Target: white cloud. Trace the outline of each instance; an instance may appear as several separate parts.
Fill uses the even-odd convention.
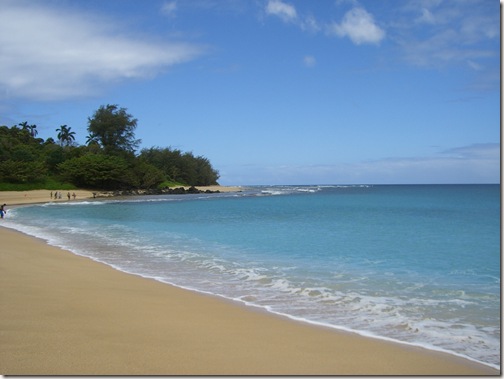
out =
[[[155,42],[128,37],[114,20],[104,19],[98,15],[82,14],[45,7],[22,1],[12,2],[3,2],[0,14],[0,97],[13,97],[43,100],[54,100],[93,95],[106,86],[123,80],[151,78],[169,67],[195,58],[202,53],[202,49],[194,44]]]
[[[301,15],[297,12],[296,8],[292,5],[284,2],[280,0],[269,0],[265,7],[265,11],[267,15],[274,16],[278,17],[284,21],[284,22],[294,24],[302,30],[306,32],[316,33],[320,31],[321,27],[314,16],[310,14],[306,15]]]
[[[347,37],[351,39],[353,43],[359,45],[364,43],[379,44],[385,37],[385,31],[378,26],[375,22],[373,16],[361,7],[355,7],[346,13],[341,23],[333,23],[329,28],[329,33],[334,34],[340,37]]]
[[[280,0],[269,0],[266,6],[266,13],[269,15],[273,15],[279,17],[286,22],[291,22],[297,20],[297,12],[295,7],[287,3],[285,3]]]

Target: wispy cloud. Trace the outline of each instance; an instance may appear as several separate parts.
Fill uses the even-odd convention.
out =
[[[280,18],[285,22],[294,22],[298,17],[296,9],[293,5],[287,3],[280,0],[269,0],[266,6],[266,15],[272,15],[276,16]]]
[[[204,51],[201,47],[185,43],[172,43],[129,37],[127,31],[122,29],[118,21],[110,18],[105,19],[100,15],[78,13],[74,11],[57,9],[37,3],[20,1],[3,1],[0,16],[0,98],[24,98],[42,100],[58,100],[92,95],[109,85],[125,80],[151,78],[171,66],[194,59]]]
[[[302,30],[317,33],[323,31],[329,36],[349,39],[356,45],[379,45],[386,40],[389,44],[388,48],[394,46],[399,55],[393,56],[394,63],[401,61],[413,66],[424,69],[437,69],[449,67],[457,67],[468,69],[478,76],[468,88],[479,91],[499,88],[499,39],[500,33],[499,4],[485,0],[405,0],[388,9],[386,13],[376,10],[373,14],[357,0],[338,0],[334,2],[336,12],[346,7],[350,8],[342,16],[335,13],[336,21],[331,22],[304,14],[291,3],[283,0],[267,0],[264,10],[266,15],[279,18],[287,24],[296,25]]]
[[[480,159],[484,160],[486,159],[495,160],[499,159],[500,155],[500,145],[496,143],[487,143],[483,144],[481,143],[467,146],[454,148],[443,151],[442,154],[451,157],[459,159]]]
[[[316,66],[316,58],[310,55],[308,55],[304,57],[303,60],[304,65],[309,68]]]
[[[416,20],[416,22],[421,23],[435,24],[436,22],[436,20],[434,16],[430,10],[426,8],[421,8],[421,16],[419,16]]]
[[[229,175],[234,178],[239,178],[246,170],[249,183],[272,184],[418,184],[444,183],[448,184],[467,183],[500,183],[500,145],[495,143],[487,144],[478,144],[450,149],[431,156],[421,157],[395,157],[363,162],[328,164],[300,165],[254,166],[241,167],[237,172],[229,171]]]
[[[332,23],[328,28],[328,33],[341,37],[348,37],[353,43],[357,45],[369,43],[370,44],[379,44],[385,37],[385,31],[376,24],[374,17],[363,8],[359,6],[357,6],[348,11],[340,23]]]
[[[432,183],[500,183],[500,145],[495,143],[478,144],[450,149],[433,156],[410,158],[391,158],[356,164],[356,172],[363,176],[374,178],[375,182],[386,183],[417,183],[421,184]]]
[[[472,67],[482,67],[484,61],[497,56],[499,47],[499,4],[481,0],[459,1],[455,0],[439,1],[420,1],[416,0],[403,3],[396,15],[394,33],[398,44],[402,49],[404,58],[413,65],[425,67],[437,67],[462,64]]]
[[[301,19],[300,26],[303,31],[311,32],[314,33],[319,32],[322,28],[319,24],[319,23],[313,15],[307,15]]]
[[[166,1],[166,2],[162,4],[161,11],[164,15],[171,16],[171,17],[175,16],[175,15],[177,8],[177,2],[175,1]]]
[[[315,17],[311,14],[303,15],[298,12],[294,5],[280,0],[268,0],[265,6],[264,10],[267,16],[271,16],[280,18],[284,22],[289,24],[293,24],[297,26],[302,30],[307,32],[316,33],[322,29]]]
[[[167,11],[175,12],[192,10],[213,12],[223,14],[239,14],[246,13],[251,7],[252,2],[248,0],[193,0],[189,1],[185,0],[184,1],[176,0],[168,0],[162,5],[168,7]],[[171,9],[173,2],[175,5],[175,9]]]
[[[485,49],[470,47],[466,44],[460,41],[461,36],[454,29],[445,29],[423,40],[408,40],[401,43],[405,59],[413,65],[427,67],[440,67],[455,64],[470,64],[469,61],[473,65],[482,59],[496,57],[496,52],[489,49]]]

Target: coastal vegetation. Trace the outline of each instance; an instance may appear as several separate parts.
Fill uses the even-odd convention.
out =
[[[219,177],[218,171],[214,169],[207,158],[167,147],[150,147],[137,151],[141,141],[134,136],[138,121],[127,110],[116,105],[106,105],[100,107],[88,120],[88,134],[85,146],[75,142],[75,132],[67,125],[62,125],[56,129],[56,138],[38,139],[37,125],[23,122],[11,127],[0,126],[0,190],[65,189],[81,188],[115,190],[134,189],[160,189],[180,185],[195,186],[216,185]]]

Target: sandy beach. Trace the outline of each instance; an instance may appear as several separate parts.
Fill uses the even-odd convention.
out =
[[[1,226],[0,279],[1,283],[0,310],[0,374],[8,375],[295,375],[499,375],[498,370],[450,355],[369,338],[297,322],[219,298],[196,293],[115,270],[107,266],[48,245],[43,241]],[[30,198],[32,202],[49,201],[49,191],[44,191],[44,199],[33,194],[1,197],[6,204],[26,204]],[[85,194],[76,192],[78,200],[84,198]],[[9,226],[5,218],[0,225]]]
[[[64,202],[68,201],[67,193],[70,192],[71,197],[71,201],[75,201],[71,194],[75,193],[75,200],[82,200],[94,197],[92,191],[83,190],[65,191],[60,191],[62,195],[62,199],[55,198],[56,191],[46,190],[33,190],[31,191],[0,191],[0,204],[7,204],[6,210],[13,205],[18,205],[51,202]],[[53,194],[53,198],[51,198],[51,194]]]
[[[61,200],[50,196],[57,191],[45,190],[19,191],[0,191],[0,203],[8,206],[15,205],[19,205],[35,203],[56,202],[63,202],[79,200],[84,200],[93,198],[93,191],[78,189],[80,190],[63,191],[65,190],[59,191],[62,195]],[[242,188],[237,186],[219,186],[198,186],[195,187],[203,191],[207,190],[225,192],[237,192],[242,190]],[[96,194],[99,196],[101,192],[96,190]],[[70,193],[70,200],[68,200],[68,193]],[[185,189],[189,189],[190,187],[186,185]],[[75,198],[72,196],[75,192]]]

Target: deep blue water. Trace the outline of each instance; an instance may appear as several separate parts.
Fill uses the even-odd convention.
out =
[[[16,208],[10,211],[5,225],[45,239],[50,243],[108,264],[118,269],[195,290],[224,296],[295,318],[377,337],[391,339],[458,354],[496,367],[500,365],[500,187],[496,185],[420,185],[416,186],[300,186],[250,187],[233,194],[151,196],[82,202],[55,203]]]

